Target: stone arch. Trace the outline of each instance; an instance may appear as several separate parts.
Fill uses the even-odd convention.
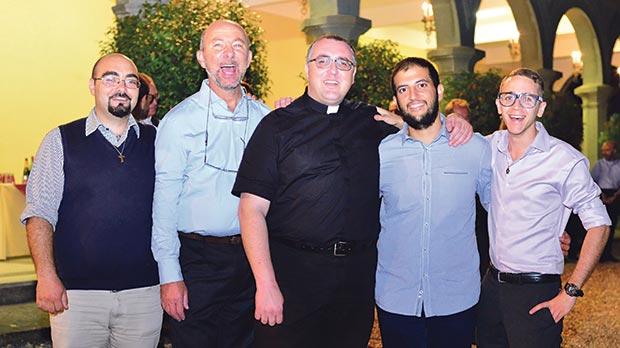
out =
[[[603,64],[599,42],[595,29],[588,15],[581,9],[577,7],[574,7],[565,12],[565,14],[573,25],[579,46],[582,53],[583,69],[582,77],[585,85],[592,84],[603,85],[604,79]]]
[[[543,69],[543,55],[540,31],[535,11],[530,2],[526,1],[512,0],[506,0],[512,11],[513,16],[520,34],[519,41],[521,52],[521,65],[527,67],[534,69]]]

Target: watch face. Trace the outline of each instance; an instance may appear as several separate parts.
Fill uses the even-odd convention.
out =
[[[580,297],[584,294],[582,290],[574,284],[570,283],[566,283],[564,287],[565,292],[570,296],[575,297]]]

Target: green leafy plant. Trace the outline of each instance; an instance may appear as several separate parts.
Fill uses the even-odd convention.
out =
[[[581,150],[581,146],[583,139],[583,129],[582,110],[579,99],[571,93],[554,93],[550,96],[545,96],[547,106],[541,120],[549,134],[568,143],[578,150]]]
[[[441,110],[443,110],[448,102],[454,98],[460,98],[468,101],[470,108],[470,121],[475,131],[484,135],[489,134],[498,129],[500,120],[495,103],[499,85],[502,77],[498,70],[490,70],[484,73],[472,72],[463,72],[452,75],[449,75],[442,79],[442,83],[444,87],[444,96],[441,105]]]
[[[620,113],[613,113],[610,117],[604,124],[603,129],[600,133],[598,140],[600,146],[604,142],[610,140],[620,143]]]
[[[165,3],[145,4],[138,15],[119,19],[113,27],[109,29],[106,39],[102,43],[102,53],[120,52],[132,58],[140,70],[153,77],[160,93],[160,110],[166,111],[199,89],[201,81],[207,76],[196,60],[195,53],[199,48],[201,32],[212,22],[218,19],[227,19],[235,21],[245,28],[251,42],[250,48],[253,53],[253,61],[244,78],[258,98],[263,98],[269,93],[269,82],[266,61],[266,44],[262,38],[263,30],[260,26],[260,19],[258,15],[250,11],[238,0],[172,0]]]
[[[361,44],[356,47],[357,71],[354,84],[348,94],[347,98],[353,100],[365,102],[369,104],[387,108],[393,96],[391,89],[390,79],[392,69],[398,62],[404,58],[399,52],[397,43],[387,40],[375,40],[365,44]]]

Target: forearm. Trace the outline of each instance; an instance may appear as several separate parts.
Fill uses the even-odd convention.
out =
[[[609,226],[598,226],[588,229],[588,230],[581,249],[579,259],[572,274],[569,277],[568,282],[572,283],[581,288],[585,283],[597,264],[602,251],[606,243],[609,232]]]
[[[38,278],[45,277],[57,277],[57,274],[53,254],[53,229],[51,224],[43,218],[37,217],[30,217],[27,221],[26,226],[28,242]]]
[[[246,199],[242,197],[239,208],[239,216],[243,245],[258,287],[262,288],[277,285],[274,271],[270,255],[268,233],[265,216],[267,212],[262,212],[246,203]]]

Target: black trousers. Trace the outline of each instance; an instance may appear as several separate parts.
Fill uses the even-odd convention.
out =
[[[536,305],[557,296],[561,285],[560,282],[529,284],[519,284],[501,283],[488,272],[482,281],[481,296],[478,305],[478,324],[476,337],[478,347],[483,348],[494,347],[526,348],[539,347],[543,348],[560,347],[563,321],[556,323],[547,307],[530,316],[529,310]]]
[[[304,251],[271,241],[270,245],[272,260],[276,277],[284,298],[284,308],[283,323],[272,327],[256,321],[256,334],[255,345],[259,348],[281,348],[317,347],[366,348],[368,343],[374,319],[374,284],[377,252],[374,247],[352,255],[340,257]]]
[[[617,200],[611,204],[605,205],[606,209],[611,220],[610,233],[607,241],[602,253],[601,257],[601,261],[605,261],[609,260],[613,257],[612,252],[613,241],[616,227],[618,220],[618,214],[620,211],[620,200]],[[611,196],[618,190],[615,189],[602,189],[603,194]]]
[[[235,245],[212,244],[185,238],[181,238],[180,262],[185,284],[188,288],[189,308],[186,312],[186,320],[179,322],[167,316],[168,324],[171,330],[171,338],[174,348],[193,347],[206,347],[227,348],[252,347],[254,322],[253,315],[255,286],[250,268],[241,244]]]
[[[441,316],[425,317],[423,312],[421,317],[396,314],[385,311],[379,307],[377,307],[383,347],[386,348],[425,348],[429,347],[434,348],[441,348],[445,347],[458,348],[471,348],[474,337],[476,318],[476,305],[463,311],[449,315]]]

